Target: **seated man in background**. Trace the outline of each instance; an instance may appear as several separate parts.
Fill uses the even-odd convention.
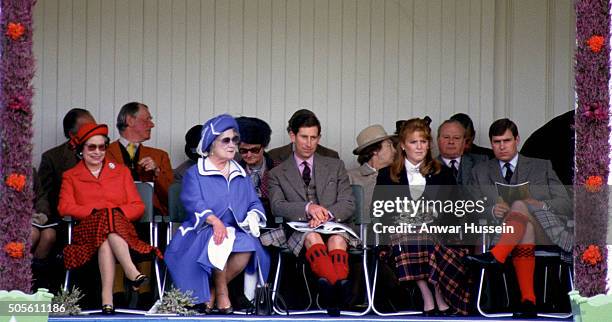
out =
[[[469,153],[479,155],[484,155],[490,159],[495,157],[492,150],[488,148],[478,146],[474,142],[476,134],[475,130],[474,125],[471,118],[467,114],[463,113],[458,113],[452,116],[451,116],[450,120],[455,120],[461,123],[466,130],[466,141],[464,149],[465,154]]]
[[[122,106],[118,115],[116,125],[120,135],[119,139],[111,143],[107,150],[107,157],[110,162],[115,162],[126,165],[130,170],[132,177],[135,181],[152,182],[154,188],[153,203],[155,215],[168,215],[168,191],[173,179],[173,172],[168,154],[163,150],[145,146],[143,143],[151,138],[151,129],[155,126],[147,106],[137,102],[131,102]],[[151,307],[152,295],[149,285],[145,285],[138,290],[144,295],[139,298],[141,307]],[[122,293],[124,289],[124,276],[121,268],[117,265],[115,277],[114,293]],[[138,263],[138,270],[152,277],[151,260],[145,260]],[[136,229],[140,238],[144,240],[149,240],[149,228],[138,224]],[[165,229],[160,229],[159,240],[164,240]],[[121,303],[121,299],[116,299],[117,302]]]
[[[468,184],[474,167],[477,163],[485,161],[489,159],[484,155],[468,153],[464,153],[466,141],[466,130],[460,122],[455,120],[445,120],[439,127],[437,133],[437,141],[439,152],[438,160],[442,163],[443,166],[451,170],[456,181],[460,185]]]
[[[35,287],[49,286],[56,289],[59,285],[48,284],[48,279],[52,277],[48,270],[49,262],[48,256],[58,238],[57,233],[60,226],[52,224],[60,222],[60,217],[57,209],[63,173],[76,165],[79,160],[73,146],[70,143],[71,137],[75,135],[83,124],[96,122],[88,110],[80,108],[73,108],[67,112],[63,119],[63,132],[67,141],[43,153],[39,167],[35,177],[35,182],[39,182],[39,187],[35,184],[36,196],[35,205],[36,213],[34,217],[32,231],[32,248],[33,256],[32,267],[35,280]]]
[[[294,150],[293,143],[286,144],[288,145],[275,148],[268,151],[269,157],[273,160],[280,162],[284,161],[292,155]],[[316,153],[322,156],[334,158],[339,159],[339,154],[335,151],[318,144],[317,143],[316,149]],[[306,115],[310,115],[314,116],[315,114],[311,111],[307,109],[300,109],[294,113],[291,117],[288,122],[287,132],[291,137],[291,125],[290,125],[295,118],[300,117]]]
[[[482,266],[496,266],[505,262],[509,255],[512,254],[512,260],[518,281],[521,297],[519,306],[515,308],[514,317],[519,318],[533,318],[537,316],[534,286],[535,256],[535,245],[556,245],[563,250],[562,259],[572,262],[573,232],[566,230],[567,217],[572,211],[571,202],[564,187],[553,170],[550,161],[525,157],[517,152],[520,139],[516,124],[508,119],[499,119],[490,126],[489,135],[495,158],[476,165],[473,170],[470,188],[474,197],[485,201],[485,214],[490,215],[496,224],[512,226],[514,230],[495,236],[497,241],[491,251],[481,255],[465,256],[467,264]],[[529,182],[529,197],[509,204],[499,198],[495,187],[497,182],[514,185]]]
[[[321,125],[315,114],[303,113],[291,119],[289,126],[291,140],[294,147],[292,156],[270,171],[270,201],[273,214],[295,222],[307,222],[312,229],[329,221],[346,222],[351,220],[355,204],[348,178],[343,162],[337,159],[322,156],[315,153],[321,136]],[[351,236],[345,231],[322,235],[313,231],[306,232],[294,230],[286,242],[295,255],[299,256],[305,247],[305,256],[313,273],[319,278],[319,293],[327,307],[329,315],[339,315],[339,306],[347,304],[351,293],[347,278],[349,273],[347,248],[359,244],[359,240]],[[345,303],[338,303],[340,299]]]

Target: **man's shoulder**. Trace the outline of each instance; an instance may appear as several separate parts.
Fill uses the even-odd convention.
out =
[[[318,145],[317,148],[316,153],[322,156],[338,159],[339,159],[339,155],[338,152],[332,149],[326,147],[322,145]]]
[[[162,158],[163,157],[169,158],[168,154],[165,150],[153,147],[147,146],[143,144],[141,145],[142,149],[141,153],[142,151],[141,157],[144,156],[149,156]]]
[[[63,143],[59,145],[49,149],[42,154],[42,157],[46,159],[50,159],[52,160],[57,158],[61,158],[66,150],[69,149],[67,143]]]
[[[475,174],[482,173],[487,173],[492,167],[498,163],[498,159],[486,159],[478,162],[477,161],[473,168]]]

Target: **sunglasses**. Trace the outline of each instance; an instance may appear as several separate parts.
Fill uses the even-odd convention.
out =
[[[239,136],[235,136],[231,138],[230,137],[226,137],[220,140],[220,143],[224,145],[229,145],[230,142],[235,143],[233,144],[238,145],[240,142],[240,138]]]
[[[102,152],[103,152],[106,150],[107,146],[107,144],[95,145],[97,144],[88,144],[84,146],[87,151],[92,152],[96,151],[96,149]]]
[[[249,149],[245,148],[240,148],[239,151],[240,154],[247,154],[249,152],[253,153],[251,154],[256,154],[260,152],[262,148],[261,146],[257,147],[254,147]]]

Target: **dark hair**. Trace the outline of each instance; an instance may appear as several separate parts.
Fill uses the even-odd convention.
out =
[[[489,138],[491,141],[493,136],[500,136],[504,134],[506,130],[510,130],[515,139],[518,135],[518,127],[514,122],[507,118],[497,120],[492,123],[489,129]]]
[[[258,118],[252,117],[243,117],[235,118],[239,128],[241,142],[249,144],[260,144],[263,148],[267,147],[271,139],[271,135],[272,131],[269,125],[264,121]]]
[[[400,143],[404,142],[409,135],[415,132],[422,132],[429,143],[429,147],[424,160],[423,161],[420,166],[420,171],[423,176],[425,176],[431,173],[438,174],[441,169],[441,165],[437,160],[433,158],[431,149],[432,143],[431,129],[427,120],[418,118],[414,118],[404,122],[399,132],[399,139]],[[398,149],[398,152],[391,166],[390,177],[392,181],[398,183],[399,181],[399,174],[404,167],[405,151]]]
[[[289,131],[297,135],[300,128],[305,127],[312,127],[316,126],[318,130],[318,134],[321,135],[321,126],[319,121],[317,117],[312,112],[308,113],[302,113],[296,116],[297,112],[296,112],[289,121]]]
[[[369,145],[361,150],[358,156],[357,162],[361,165],[362,165],[367,162],[373,157],[374,153],[378,151],[382,148],[382,143],[386,140],[383,140],[370,145]]]
[[[195,125],[186,132],[185,137],[185,153],[189,159],[193,161],[197,161],[199,157],[196,151],[198,145],[201,138],[201,134],[203,126],[201,125]]]
[[[93,120],[93,117],[90,112],[84,109],[80,108],[73,108],[67,112],[63,119],[63,128],[64,136],[68,139],[70,139],[70,134],[75,134],[78,130],[76,127],[77,121],[79,118],[87,116],[91,117]]]
[[[116,126],[120,133],[121,133],[128,127],[127,120],[128,115],[134,117],[138,114],[140,107],[148,108],[147,106],[141,103],[137,102],[131,102],[122,106],[118,115],[117,118]]]
[[[437,132],[437,138],[440,138],[440,133],[443,126],[447,124],[455,124],[459,125],[463,130],[464,128],[464,138],[466,138],[467,132],[466,128],[464,127],[462,123],[457,120],[451,119],[447,120],[446,120],[439,125]]]
[[[475,136],[475,130],[472,119],[466,114],[464,113],[457,113],[450,117],[450,120],[453,120],[457,121],[463,125],[463,126],[466,130],[466,135],[465,133],[466,138],[474,138]]]
[[[292,131],[292,127],[291,125],[294,120],[299,117],[307,115],[311,115],[315,116],[314,112],[311,111],[307,109],[301,109],[294,112],[294,113],[290,118],[288,122],[288,125],[286,129],[288,133]]]

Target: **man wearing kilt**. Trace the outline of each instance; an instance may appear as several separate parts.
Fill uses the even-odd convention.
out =
[[[341,160],[322,156],[315,153],[321,136],[320,122],[314,114],[303,114],[290,119],[290,136],[293,146],[293,156],[289,158],[270,171],[269,186],[269,197],[273,214],[293,222],[307,222],[309,227],[314,229],[328,222],[345,222],[351,220],[355,204],[346,170]],[[297,257],[305,248],[305,256],[313,273],[317,276],[321,295],[328,304],[328,312],[332,315],[338,315],[338,304],[336,299],[341,298],[346,301],[350,291],[348,284],[349,263],[347,250],[349,245],[356,246],[360,241],[346,232],[340,232],[322,235],[318,232],[306,231],[292,231],[287,241],[289,247]]]

